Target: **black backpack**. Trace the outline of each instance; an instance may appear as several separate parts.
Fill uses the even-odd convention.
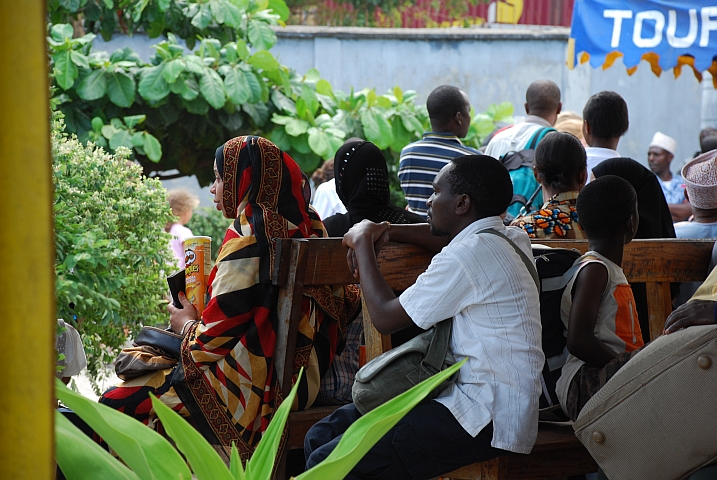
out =
[[[579,251],[568,249],[542,247],[534,244],[532,250],[541,284],[540,299],[540,313],[542,328],[542,348],[546,358],[541,377],[542,392],[539,406],[541,410],[546,409],[556,410],[557,420],[568,420],[562,417],[562,411],[557,407],[559,403],[555,390],[556,384],[568,355],[566,344],[565,328],[560,315],[561,299],[566,286],[577,270],[575,262],[581,255]]]

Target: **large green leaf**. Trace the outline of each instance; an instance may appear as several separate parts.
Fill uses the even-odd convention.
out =
[[[359,461],[368,451],[412,409],[422,401],[428,394],[465,364],[468,359],[462,361],[425,380],[407,391],[359,418],[343,435],[337,446],[325,460],[311,469],[296,477],[296,480],[338,479],[346,477]]]
[[[100,478],[104,480],[139,480],[138,476],[106,451],[96,442],[75,426],[56,409],[55,414],[55,454],[57,462],[65,477],[71,480],[94,480]]]
[[[284,0],[269,0],[268,4],[268,8],[272,10],[275,14],[279,15],[280,19],[285,22],[289,18],[290,14],[290,10],[286,4]]]
[[[108,96],[111,102],[120,107],[128,108],[134,103],[135,97],[135,85],[134,78],[128,74],[120,71],[116,71],[108,75]]]
[[[89,69],[89,61],[87,56],[76,50],[71,50],[71,59],[74,64],[81,68]]]
[[[508,119],[512,116],[514,112],[514,108],[512,102],[503,102],[499,104],[493,104],[489,106],[486,112],[492,117],[494,122],[506,121]]]
[[[191,474],[183,459],[165,438],[130,416],[106,406],[83,397],[79,394],[72,391],[57,379],[56,384],[56,396],[79,416],[99,435],[140,478],[145,479],[155,478],[159,479],[172,478],[191,480]],[[94,478],[105,478],[97,474]]]
[[[391,125],[392,127],[392,138],[391,149],[399,153],[402,149],[404,147],[410,143],[412,139],[411,133],[406,130],[402,122],[395,118]]]
[[[251,94],[250,87],[244,71],[236,66],[234,66],[226,70],[224,81],[225,88],[228,96],[235,105],[239,105],[249,101]]]
[[[256,449],[247,463],[246,472],[246,478],[256,480],[270,479],[275,460],[285,425],[289,415],[291,407],[298,391],[299,383],[303,375],[303,366],[298,375],[297,380],[286,398],[276,410],[272,419]]]
[[[287,113],[291,114],[296,115],[297,112],[295,102],[286,96],[278,89],[274,89],[271,94],[272,101],[277,108]]]
[[[294,137],[298,136],[307,132],[310,126],[308,122],[298,119],[292,119],[285,125],[286,133]]]
[[[138,89],[140,94],[144,99],[155,102],[164,99],[170,92],[169,87],[163,76],[163,72],[166,67],[166,62],[154,67],[150,67],[143,70]]]
[[[180,94],[183,99],[189,101],[193,101],[198,97],[199,93],[199,86],[194,78],[188,77],[182,84],[180,90]]]
[[[248,63],[257,69],[261,69],[268,72],[275,71],[279,68],[279,63],[271,53],[265,50],[260,50],[253,55],[248,59]]]
[[[167,433],[174,441],[179,449],[185,456],[198,480],[233,480],[231,474],[222,460],[214,449],[195,428],[191,426],[183,419],[160,401],[152,394],[150,394],[152,405]]]
[[[142,123],[146,120],[146,115],[141,114],[137,115],[126,116],[122,118],[127,128],[132,129],[136,126]]]
[[[249,85],[251,94],[249,102],[252,103],[260,102],[262,95],[262,85],[263,81],[252,71],[246,72],[245,70],[245,76]]]
[[[71,61],[71,50],[63,50],[53,56],[55,74],[55,78],[59,86],[65,90],[69,89],[73,86],[74,82],[78,75],[78,66]]]
[[[83,100],[92,101],[103,97],[107,92],[107,79],[103,70],[92,70],[88,75],[84,75],[81,79],[76,88],[77,93]]]
[[[192,19],[191,24],[200,30],[204,30],[208,27],[212,20],[212,13],[209,5],[205,3],[201,5],[199,11]]]
[[[324,131],[318,128],[313,127],[308,130],[309,137],[308,141],[312,151],[321,157],[327,158],[331,147],[328,136]]]
[[[271,141],[283,151],[287,151],[292,148],[291,139],[286,133],[284,127],[278,127],[273,129],[267,138]]]
[[[143,141],[142,146],[144,150],[147,157],[154,162],[158,162],[162,156],[162,148],[160,142],[154,136],[147,132],[143,132]]]
[[[248,37],[251,44],[258,50],[269,50],[276,42],[276,35],[270,27],[270,26],[262,21],[251,19],[248,23]]]
[[[219,24],[224,24],[226,15],[226,6],[224,0],[210,0],[209,4],[211,12],[215,20]]]
[[[225,25],[234,28],[238,28],[241,24],[243,15],[243,11],[229,1],[225,1],[225,16],[224,21]]]
[[[391,126],[385,118],[377,111],[373,109],[366,109],[361,114],[361,121],[366,139],[376,144],[381,149],[385,149],[390,145],[392,138]]]
[[[333,98],[334,94],[333,89],[331,85],[328,81],[324,79],[319,79],[316,84],[316,93],[322,94]]]
[[[58,42],[63,42],[66,40],[72,39],[74,32],[72,25],[68,24],[54,24],[51,29],[51,38]]]
[[[230,472],[234,479],[235,480],[245,480],[245,473],[240,456],[237,449],[235,444],[233,442],[232,445],[230,460]]]
[[[163,76],[165,81],[169,84],[174,83],[183,71],[184,71],[185,63],[183,59],[175,59],[168,62],[163,72]]]
[[[210,68],[205,68],[204,73],[201,77],[199,83],[200,91],[206,100],[213,108],[218,109],[222,108],[226,102],[226,93],[224,89],[224,84],[221,78],[217,72]]]
[[[424,127],[415,115],[408,113],[401,115],[401,121],[403,125],[409,132],[413,132],[420,136],[424,132]]]
[[[111,149],[116,150],[119,146],[124,146],[130,149],[133,149],[132,134],[127,130],[118,130],[109,140],[109,145]]]
[[[261,102],[259,103],[246,103],[242,105],[242,109],[251,117],[257,127],[263,128],[269,119],[269,110],[266,104]]]

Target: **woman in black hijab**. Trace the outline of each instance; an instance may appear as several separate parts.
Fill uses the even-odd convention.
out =
[[[675,238],[676,236],[670,212],[663,192],[656,175],[635,160],[628,158],[614,158],[603,161],[592,170],[596,179],[605,175],[616,175],[628,181],[633,187],[637,193],[639,221],[638,229],[634,238],[639,239],[666,238]],[[646,288],[645,284],[631,284],[635,300],[643,338],[646,343],[650,341],[649,318],[648,314]],[[679,284],[671,284],[673,299],[679,292]]]
[[[395,224],[425,223],[425,219],[419,215],[389,204],[390,197],[388,171],[385,159],[380,149],[369,141],[353,141],[345,143],[337,152],[334,161],[334,169],[337,194],[347,210],[347,214],[336,214],[324,219],[324,224],[330,237],[341,237],[355,224],[365,219],[378,223],[385,221]]]

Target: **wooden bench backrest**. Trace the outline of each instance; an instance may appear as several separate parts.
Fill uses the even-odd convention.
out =
[[[301,315],[300,304],[304,286],[331,284],[336,285],[357,283],[347,266],[345,249],[340,238],[297,240],[286,239],[278,241],[273,283],[279,287],[277,346],[275,359],[277,371],[285,395],[291,386],[291,378],[298,321]],[[700,281],[706,279],[714,242],[707,240],[688,240],[661,239],[657,240],[635,240],[626,246],[623,262],[623,269],[630,283],[647,283],[647,289],[651,339],[659,336],[667,316],[672,311],[669,282]],[[378,260],[381,271],[393,290],[404,290],[414,283],[417,277],[425,271],[432,258],[431,253],[417,246],[393,243],[385,246],[380,253]],[[364,310],[364,335],[366,339],[367,359],[371,359],[390,348],[390,339],[367,327],[372,325]],[[587,241],[553,240],[542,240],[533,242],[556,248],[574,248],[584,253],[588,246]]]

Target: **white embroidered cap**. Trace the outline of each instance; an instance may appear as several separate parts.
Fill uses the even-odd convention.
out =
[[[713,209],[717,208],[717,150],[713,150],[705,153],[697,157],[685,165],[682,170],[682,175],[684,179],[690,203],[694,206],[701,209]]]
[[[649,147],[653,147],[653,146],[661,148],[670,153],[674,156],[676,152],[677,141],[672,138],[658,131],[654,135],[650,144]]]

